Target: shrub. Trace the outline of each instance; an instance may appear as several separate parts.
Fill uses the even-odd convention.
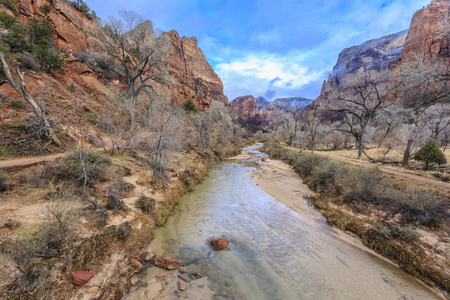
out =
[[[26,53],[17,56],[18,61],[20,62],[20,66],[23,68],[30,69],[34,71],[38,71],[40,69],[41,61],[34,55],[30,53],[26,52]]]
[[[300,154],[293,165],[293,170],[303,178],[306,178],[311,175],[311,174],[315,167],[319,166],[321,162],[325,159],[315,155],[311,154]]]
[[[408,241],[418,238],[418,234],[414,231],[404,227],[398,226],[394,226],[387,223],[378,223],[376,224],[375,224],[374,228],[383,234],[386,238],[391,239],[395,238]]]
[[[34,167],[33,167],[27,170],[25,174],[21,175],[21,181],[34,188],[45,188],[47,184],[47,182],[45,174],[45,167],[41,165],[38,166]]]
[[[368,169],[357,167],[352,167],[340,174],[336,177],[340,185],[344,191],[344,200],[348,202],[370,203],[377,204],[381,204],[383,198],[380,197],[380,183],[382,179],[380,172],[376,170]]]
[[[415,153],[414,158],[414,159],[425,162],[425,170],[429,170],[430,163],[442,164],[446,164],[447,160],[444,154],[440,149],[436,142],[432,139],[430,139],[424,146]]]
[[[7,183],[9,180],[9,175],[4,172],[0,170],[0,192],[6,191],[8,189],[8,185]]]
[[[149,198],[143,195],[142,195],[137,199],[136,204],[136,206],[144,212],[144,213],[151,214],[154,212],[156,205],[156,200],[151,198]]]
[[[24,101],[21,99],[13,99],[13,97],[10,101],[10,103],[11,107],[19,109],[25,109],[26,107]]]
[[[42,298],[37,295],[47,288],[50,282],[50,271],[53,266],[53,262],[52,258],[59,256],[63,256],[64,252],[68,250],[74,236],[72,231],[73,211],[71,207],[59,202],[55,202],[47,206],[47,212],[50,220],[41,225],[31,228],[22,230],[15,239],[1,245],[1,251],[12,256],[19,267],[21,271],[17,278],[6,288],[15,293],[30,294],[30,298]]]
[[[90,52],[86,51],[81,51],[83,52],[77,52],[73,54],[80,62],[85,63],[89,63],[91,59],[91,55]]]
[[[190,99],[188,99],[183,105],[183,109],[185,109],[187,111],[196,111],[196,107],[192,100]]]
[[[44,5],[39,6],[39,11],[43,13],[44,15],[48,15],[49,14],[51,10],[51,6],[47,4],[42,4]]]
[[[226,150],[226,156],[229,157],[235,156],[241,153],[241,148],[233,146],[234,147],[227,147]]]
[[[402,215],[404,221],[430,227],[439,227],[442,222],[446,221],[450,217],[449,210],[449,205],[447,200],[436,197],[432,192],[413,189],[410,189],[403,193],[398,193],[397,197],[393,201],[390,211],[392,215],[399,213]]]
[[[339,173],[340,167],[337,163],[329,161],[330,160],[324,160],[320,165],[315,167],[312,172],[310,177],[308,180],[308,186],[312,189],[317,192],[322,193],[339,194],[339,188],[336,184],[336,177]]]
[[[86,173],[89,180],[103,180],[106,169],[111,163],[110,159],[94,151],[90,150],[84,150],[82,155],[84,155]],[[84,180],[84,174],[82,166],[80,162],[80,152],[81,151],[77,150],[64,157],[63,162],[62,162],[67,176],[68,176],[83,183]]]

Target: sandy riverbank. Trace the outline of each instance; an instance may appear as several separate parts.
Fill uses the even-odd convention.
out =
[[[279,160],[274,160],[268,159],[264,162],[258,162],[259,166],[257,169],[252,172],[252,178],[260,188],[275,199],[301,215],[310,221],[321,217],[321,214],[315,210],[311,209],[309,204],[305,201],[305,197],[311,197],[315,196],[315,193],[309,189],[307,185],[303,183],[302,179],[294,172],[290,166]]]

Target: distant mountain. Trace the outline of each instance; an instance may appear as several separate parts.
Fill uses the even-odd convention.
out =
[[[273,121],[280,117],[282,112],[286,112],[291,109],[301,110],[308,105],[314,100],[300,97],[286,98],[280,98],[270,101],[262,97],[256,98],[250,95],[238,97],[231,102],[232,106],[237,108],[242,120],[258,128],[263,128]]]

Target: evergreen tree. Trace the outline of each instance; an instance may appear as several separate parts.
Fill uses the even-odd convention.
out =
[[[425,170],[429,170],[429,164],[431,163],[444,164],[448,161],[447,160],[444,154],[440,149],[436,142],[432,139],[429,139],[427,143],[420,149],[418,150],[414,156],[415,161],[416,160],[423,161],[425,162]]]

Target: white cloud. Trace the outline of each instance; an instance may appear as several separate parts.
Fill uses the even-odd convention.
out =
[[[231,100],[238,96],[245,94],[252,94],[256,96],[264,95],[269,88],[278,91],[283,90],[284,93],[289,93],[290,89],[293,92],[314,81],[320,80],[323,76],[323,71],[312,70],[305,64],[309,57],[313,55],[312,53],[301,53],[297,51],[293,51],[288,54],[283,56],[272,54],[267,54],[249,53],[241,57],[233,59],[229,62],[216,64],[215,69],[224,84],[225,92]],[[302,96],[300,95],[290,94],[293,96]]]

